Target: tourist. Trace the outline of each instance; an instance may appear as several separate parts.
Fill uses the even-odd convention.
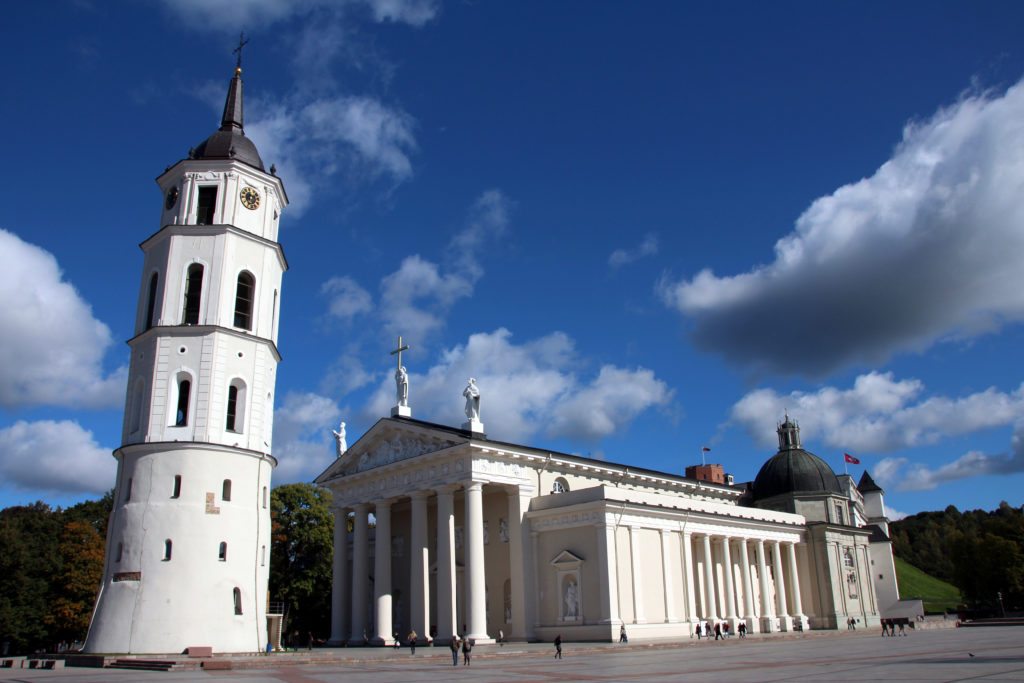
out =
[[[466,636],[462,641],[463,665],[467,666],[471,664],[471,654],[473,647],[473,641]]]
[[[905,625],[906,621],[905,619],[901,619],[899,622],[899,636],[906,636],[905,629]]]
[[[624,624],[620,624],[620,632],[619,643],[628,643],[627,631]]]
[[[562,638],[559,633],[554,640],[554,645],[556,649],[555,658],[562,659]]]
[[[698,640],[702,640],[702,624],[699,620],[695,627],[695,629]]]
[[[457,636],[452,635],[449,645],[453,660],[453,666],[458,666],[458,655],[460,646],[460,642]]]
[[[714,627],[715,641],[723,639],[722,633],[721,622],[716,622]]]
[[[407,636],[407,640],[411,651],[411,655],[414,655],[416,647],[418,635],[415,630],[411,630]]]
[[[504,645],[505,637],[503,631],[504,630],[499,629],[498,634],[498,640],[499,646],[503,646]]]
[[[739,637],[742,639],[746,637],[747,628],[745,621],[739,622],[738,629]]]

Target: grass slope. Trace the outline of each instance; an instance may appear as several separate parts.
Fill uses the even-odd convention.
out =
[[[925,612],[940,612],[954,609],[962,600],[959,590],[951,584],[931,576],[920,569],[895,556],[895,566],[901,599],[923,599]]]

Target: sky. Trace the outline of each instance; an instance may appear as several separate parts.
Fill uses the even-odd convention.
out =
[[[679,474],[706,455],[741,482],[751,480],[777,447],[775,428],[787,413],[801,425],[804,446],[842,473],[847,452],[884,488],[891,517],[954,506],[969,509],[1024,504],[1024,89],[1024,5],[1012,2],[538,2],[407,0],[48,0],[6,5],[0,45],[4,162],[0,174],[0,507],[43,500],[57,506],[97,497],[113,486],[132,331],[141,282],[141,241],[159,229],[162,196],[153,180],[216,129],[235,61],[232,50],[244,30],[245,131],[283,180],[290,198],[279,236],[290,265],[282,290],[273,452],[276,484],[313,480],[335,458],[332,431],[344,419],[350,445],[394,405],[394,347],[404,337],[413,417],[455,426],[464,423],[462,388],[474,376],[481,391],[481,417],[490,438]]]

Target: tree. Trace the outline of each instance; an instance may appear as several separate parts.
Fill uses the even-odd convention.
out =
[[[48,613],[51,603],[51,583],[60,571],[60,558],[58,546],[62,528],[59,515],[41,501],[28,506],[11,507],[0,511],[0,584],[0,650],[7,649],[12,654],[23,654],[47,647],[52,643],[43,616]]]
[[[299,483],[285,485],[274,488],[271,495],[271,534],[270,589],[272,600],[288,603],[288,632],[299,633],[303,643],[307,633],[323,636],[329,632],[332,582],[333,536],[333,516],[330,509],[331,492],[309,484]]]
[[[85,640],[96,596],[102,580],[104,560],[104,540],[93,525],[86,521],[72,520],[65,523],[59,546],[61,570],[52,585],[51,607],[43,620],[49,628],[49,637],[51,641],[71,642]]]

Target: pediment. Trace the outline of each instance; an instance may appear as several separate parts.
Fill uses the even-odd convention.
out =
[[[573,567],[577,566],[584,561],[583,559],[568,550],[563,550],[549,563],[556,567]]]
[[[429,423],[420,423],[391,418],[386,418],[379,421],[361,437],[339,458],[320,475],[316,478],[315,483],[324,483],[331,479],[350,475],[442,450],[467,441],[444,429],[431,429]]]

